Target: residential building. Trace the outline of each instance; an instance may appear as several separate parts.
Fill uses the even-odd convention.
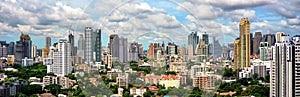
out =
[[[198,73],[196,77],[193,78],[193,87],[197,87],[203,90],[211,90],[215,89],[217,77],[214,75],[214,72],[196,72]]]
[[[90,27],[86,27],[85,30],[85,42],[84,57],[85,63],[90,64],[94,63],[93,62],[93,55],[94,45],[93,36],[94,38],[93,29]]]
[[[66,75],[72,72],[71,51],[70,45],[66,40],[62,39],[58,42],[58,43],[56,48],[51,48],[51,50],[49,56],[50,54],[52,59],[53,57],[53,61],[51,65],[47,66],[47,69],[48,73],[51,72],[53,72],[55,75],[62,76]]]
[[[296,97],[300,96],[300,87],[299,79],[298,81],[300,75],[296,72],[299,72],[300,66],[300,59],[299,61],[300,53],[300,36],[295,36],[291,42],[289,35],[284,34],[284,32],[277,32],[276,35],[276,42],[274,46],[272,47],[273,49],[273,60],[275,64],[271,64],[270,81],[270,97]]]
[[[273,54],[272,50],[273,52],[272,47],[267,43],[269,42],[262,42],[260,43],[259,52],[259,59],[261,59],[263,61],[267,61],[272,60],[273,56]]]
[[[147,89],[142,87],[140,88],[138,88],[134,87],[130,89],[130,95],[137,97],[135,96],[141,96],[142,97],[143,95],[147,90]]]
[[[178,75],[162,75],[161,77],[161,81],[160,79],[159,84],[165,86],[166,88],[170,87],[174,87],[179,88],[180,84],[180,77],[182,76]]]
[[[33,59],[28,59],[26,56],[23,60],[22,58],[22,66],[29,66],[33,65]]]
[[[242,69],[246,67],[250,67],[250,40],[251,42],[250,35],[250,24],[248,20],[248,18],[243,18],[240,23],[239,26],[240,31],[240,35],[239,39],[236,39],[235,44],[235,51],[234,51],[235,53],[234,62],[235,60],[234,64],[235,70],[238,69]]]
[[[84,48],[85,44],[85,41],[83,36],[85,36],[83,34],[79,34],[78,45],[77,52],[77,56],[81,57],[84,61],[85,57],[84,59],[84,52],[85,46]]]
[[[32,48],[31,55],[34,60],[37,56],[37,46],[33,45]]]
[[[107,65],[107,68],[112,68],[112,55],[111,55],[108,53],[104,53],[102,58],[103,62],[102,64]]]
[[[8,53],[7,50],[8,52],[8,47],[4,46],[6,45],[1,45],[0,43],[0,57],[7,57]]]
[[[124,87],[128,88],[128,75],[124,75],[122,76],[118,76],[116,79],[116,81],[119,86],[120,87]]]

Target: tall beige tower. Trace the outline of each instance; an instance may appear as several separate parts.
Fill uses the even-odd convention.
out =
[[[240,33],[240,47],[241,45],[240,50],[240,57],[237,58],[240,58],[240,64],[237,65],[239,66],[241,66],[237,68],[242,69],[245,67],[250,67],[250,24],[248,20],[248,18],[243,18],[240,23],[239,25]]]

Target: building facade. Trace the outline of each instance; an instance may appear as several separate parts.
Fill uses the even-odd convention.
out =
[[[65,40],[61,39],[58,43],[56,48],[51,48],[50,54],[52,59],[53,59],[53,61],[51,65],[47,66],[47,70],[48,74],[49,72],[53,72],[55,75],[62,76],[66,75],[71,73],[73,68],[72,69],[71,48],[70,43],[69,43]]]

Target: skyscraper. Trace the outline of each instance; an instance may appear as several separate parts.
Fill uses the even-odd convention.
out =
[[[8,47],[8,55],[14,55],[15,42],[14,44],[14,42],[10,42],[9,46]]]
[[[46,48],[48,48],[49,49],[51,45],[51,38],[50,37],[46,37]]]
[[[130,43],[129,52],[129,57],[130,55],[129,60],[132,61],[133,60],[134,61],[138,61],[139,57],[138,55],[139,49],[138,43],[136,42],[132,42],[134,43]]]
[[[69,42],[67,42],[67,40],[62,39],[58,41],[57,47],[55,47],[51,48],[50,54],[49,54],[53,61],[52,64],[48,65],[47,66],[47,72],[50,73],[48,72],[53,72],[55,75],[62,76],[69,74],[72,72],[71,53],[71,46]]]
[[[113,34],[109,36],[111,37],[110,38],[109,45],[108,44],[112,57],[114,58],[118,58],[119,56],[119,36],[117,34]]]
[[[205,44],[209,44],[209,38],[207,33],[206,32],[202,35],[202,39],[203,39]]]
[[[249,67],[250,65],[250,43],[251,39],[250,34],[250,24],[248,20],[248,18],[243,18],[240,23],[239,25],[240,33],[240,37],[238,41],[235,41],[235,45],[235,50],[237,51],[234,51],[236,56],[234,60],[234,61],[238,61],[233,63],[236,63],[233,65],[237,66],[236,69],[243,69],[245,67]],[[240,43],[238,44],[236,44],[236,43]],[[237,46],[239,47],[236,47]]]
[[[197,32],[191,32],[193,33],[189,34],[188,39],[188,56],[190,60],[193,56],[194,54],[195,56],[195,51],[197,46],[199,43],[199,35],[198,37]]]
[[[255,33],[253,41],[253,47],[252,51],[253,49],[253,54],[257,55],[260,53],[258,53],[260,45],[260,41],[262,40],[262,36],[261,32],[255,32]]]
[[[93,43],[94,45],[93,40],[93,29],[90,27],[86,27],[85,30],[85,47],[84,51],[85,50],[84,52],[85,56],[84,54],[85,58],[85,62],[88,64],[92,64],[93,60],[92,61],[93,57],[93,51],[94,47]]]
[[[8,51],[8,47],[5,46],[7,45],[4,45],[0,44],[0,57],[7,57],[8,52],[6,51]]]
[[[31,55],[33,59],[37,57],[37,46],[33,45],[32,48]]]
[[[299,78],[300,74],[296,72],[300,72],[300,50],[300,36],[295,36],[292,41],[290,41],[290,37],[282,32],[278,32],[276,35],[276,42],[274,46],[272,47],[273,49],[273,58],[274,64],[271,64],[270,77],[270,97],[299,97],[300,95],[300,91],[298,91],[300,88]]]
[[[147,58],[148,57],[150,59],[154,59],[154,44],[152,43],[150,43],[148,50]]]
[[[21,64],[23,58],[28,57],[26,58],[31,58],[31,54],[32,44],[30,37],[28,34],[25,34],[21,33],[20,38],[20,40],[16,42],[15,55],[15,63],[17,64]]]
[[[234,69],[232,70],[236,71],[237,71],[237,70],[240,66],[238,65],[242,64],[240,62],[240,58],[238,57],[242,56],[239,54],[241,54],[240,49],[241,51],[240,46],[240,41],[238,37],[234,42]]]
[[[101,29],[96,29],[96,34],[95,49],[96,58],[95,61],[97,62],[101,62],[102,60],[102,52],[101,52],[102,50],[102,46],[101,42],[102,44],[101,37]]]
[[[74,49],[74,37],[73,33],[69,33],[68,40],[69,38],[68,42],[70,43],[71,47],[71,56],[75,56],[76,55]]]
[[[128,62],[128,56],[129,58],[128,51],[128,39],[126,38],[121,37],[119,40],[119,58],[118,56],[119,61],[124,63],[127,62]]]
[[[84,59],[84,52],[85,46],[84,48],[85,42],[83,35],[84,36],[83,34],[79,34],[78,45],[77,52],[77,56],[82,57],[80,58]]]
[[[50,37],[46,37],[46,44],[44,48],[42,48],[42,54],[41,52],[42,58],[44,58],[48,57],[48,55],[50,51],[51,42],[51,38]]]
[[[263,35],[263,37],[261,41],[262,42],[269,42],[267,43],[271,46],[273,46],[275,42],[275,35],[273,34],[267,34]]]

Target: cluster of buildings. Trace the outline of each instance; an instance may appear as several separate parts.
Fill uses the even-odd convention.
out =
[[[264,35],[260,32],[255,32],[254,38],[250,31],[250,23],[247,18],[243,18],[240,23],[239,28],[240,26],[240,36],[235,40],[233,44],[228,44],[228,46],[223,46],[222,51],[222,59],[229,60],[223,62],[230,62],[230,60],[233,60],[233,70],[237,71],[237,79],[246,78],[250,78],[256,74],[258,78],[263,77],[269,74],[270,76],[270,83],[268,83],[270,86],[270,97],[295,97],[300,96],[299,78],[298,70],[300,65],[299,61],[300,47],[300,35],[292,36],[288,35],[283,32],[278,32],[275,34],[266,34]]]

